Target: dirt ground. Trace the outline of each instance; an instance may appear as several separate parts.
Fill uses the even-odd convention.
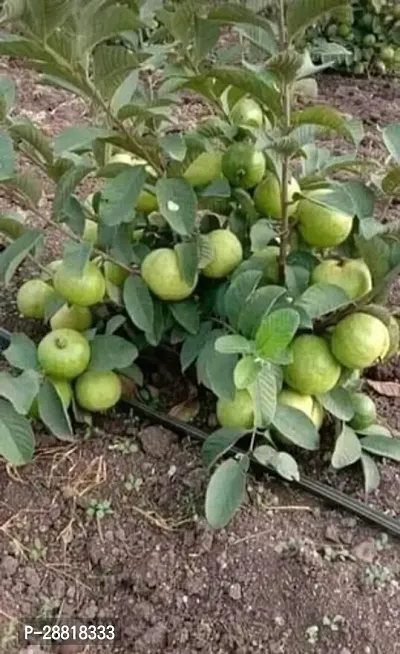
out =
[[[400,651],[400,544],[348,515],[336,512],[273,478],[250,483],[246,504],[226,531],[211,532],[203,519],[203,499],[207,476],[201,465],[198,445],[177,439],[176,435],[124,413],[99,419],[91,438],[78,445],[63,446],[37,431],[40,447],[33,463],[17,473],[1,466],[0,474],[0,653],[41,654],[46,648],[21,641],[20,628],[34,618],[73,618],[119,622],[116,645],[88,646],[86,652],[120,652],[124,654],[308,654],[395,654]],[[376,153],[376,126],[399,119],[399,89],[394,82],[358,80],[329,76],[320,81],[321,98],[366,121],[368,134],[361,147],[364,154]],[[87,119],[85,105],[62,92],[38,85],[34,75],[4,60],[0,70],[18,81],[20,108],[53,135],[69,124]],[[400,467],[386,463],[381,465],[382,486],[370,501],[394,515],[400,514]],[[36,329],[18,319],[11,288],[0,297],[0,314],[6,329]],[[399,399],[379,397],[381,416],[393,427],[400,430]],[[181,119],[202,115],[203,106],[190,97],[181,107]],[[399,360],[372,373],[379,379],[399,379]],[[46,256],[53,259],[59,252],[59,242],[49,235]],[[66,646],[51,650],[61,654],[76,653],[83,650]],[[391,303],[398,305],[400,286],[393,286]]]

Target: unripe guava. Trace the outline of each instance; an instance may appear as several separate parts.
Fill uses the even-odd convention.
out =
[[[247,390],[236,390],[234,400],[228,400],[220,398],[217,403],[216,412],[219,424],[224,427],[241,427],[245,429],[249,429],[253,427],[254,419],[254,407],[252,398],[250,394]]]
[[[83,332],[90,328],[93,320],[91,312],[89,308],[75,305],[71,305],[65,304],[50,318],[50,326],[52,330],[67,328],[75,330],[79,332]]]
[[[295,338],[289,348],[293,358],[293,362],[284,367],[284,378],[287,384],[296,391],[308,395],[327,393],[337,384],[341,373],[341,367],[332,354],[327,343],[323,338],[309,334],[304,334]]]
[[[17,306],[20,314],[24,317],[42,319],[45,317],[45,311],[47,303],[54,297],[54,291],[52,287],[42,279],[33,279],[24,283],[19,289],[17,295]]]
[[[381,320],[369,314],[360,312],[356,312],[345,317],[336,325],[333,331],[331,343],[332,351],[337,360],[344,366],[351,369],[356,368],[362,369],[370,366],[376,361],[385,356],[390,346],[390,339],[388,330]]]
[[[266,166],[264,154],[250,143],[236,142],[229,147],[222,157],[222,173],[233,186],[238,186],[246,189],[254,187],[261,181],[264,175]]]
[[[376,408],[374,402],[368,395],[361,393],[354,393],[351,398],[355,413],[350,423],[351,427],[356,430],[362,430],[372,424],[376,421]]]
[[[313,269],[312,278],[312,283],[323,283],[332,284],[341,287],[347,294],[350,299],[356,299],[360,298],[369,292],[372,288],[372,280],[370,271],[365,262],[361,259],[353,259],[343,260],[327,259]]]
[[[98,223],[90,219],[85,220],[84,230],[82,236],[82,240],[93,245],[97,244],[98,238]]]
[[[193,187],[204,186],[209,184],[215,180],[222,177],[222,169],[221,169],[223,153],[218,151],[208,151],[200,154],[189,166],[184,173],[183,176]]]
[[[256,208],[259,213],[277,220],[282,218],[281,187],[278,179],[272,172],[267,171],[265,176],[255,190],[254,195],[254,203]],[[292,202],[293,195],[300,192],[300,188],[295,178],[293,176],[288,183],[288,200],[290,204],[288,206],[288,215],[292,216],[296,211],[299,202]]]
[[[179,301],[185,299],[191,295],[197,283],[197,277],[192,285],[188,284],[181,274],[178,260],[175,250],[168,248],[159,248],[149,253],[142,262],[141,271],[142,277],[144,281],[155,295],[164,300],[169,301]]]
[[[308,193],[306,198],[299,201],[297,210],[298,226],[299,231],[304,240],[312,247],[324,248],[336,246],[346,240],[352,230],[353,220],[353,216],[351,216],[331,207],[316,204],[315,202],[323,202],[327,195],[327,190],[320,189],[315,191]]]
[[[208,243],[212,246],[214,254],[213,258],[201,271],[204,276],[211,278],[222,278],[227,276],[241,263],[243,256],[243,252],[241,243],[235,234],[225,229],[218,229],[207,234]]]
[[[75,275],[63,264],[58,268],[54,276],[53,281],[55,290],[71,304],[75,304],[79,306],[90,306],[102,301],[105,293],[105,281],[101,272],[94,262],[88,262],[82,275]]]
[[[113,262],[109,261],[105,261],[104,266],[104,275],[105,279],[110,281],[113,284],[121,288],[129,274],[126,270],[117,264]]]
[[[111,371],[87,371],[77,379],[75,387],[75,393],[78,404],[85,410],[93,412],[108,410],[117,404],[122,394],[122,385],[118,375]]]
[[[240,126],[245,126],[260,127],[263,125],[264,117],[262,109],[259,104],[251,98],[245,97],[239,100],[234,106],[231,111],[230,117],[233,124]]]

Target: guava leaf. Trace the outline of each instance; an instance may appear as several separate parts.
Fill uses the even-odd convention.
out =
[[[105,330],[105,334],[107,335],[114,334],[124,324],[126,323],[126,317],[122,315],[118,314],[113,316],[107,321],[107,322]]]
[[[390,154],[395,161],[400,161],[400,125],[397,123],[391,123],[382,129],[382,137],[385,144]]]
[[[251,247],[252,252],[255,252],[267,247],[271,240],[276,237],[276,233],[274,228],[269,220],[265,219],[260,219],[252,226],[250,231]]]
[[[348,421],[352,419],[354,415],[354,409],[350,393],[345,389],[341,387],[338,387],[325,394],[321,394],[317,395],[317,398],[324,408],[330,413],[341,420]]]
[[[389,429],[388,429],[382,425],[377,424],[373,424],[361,430],[356,430],[359,435],[372,436],[382,436],[386,438],[392,438],[393,436]]]
[[[61,155],[67,151],[85,150],[90,149],[93,143],[97,139],[107,139],[115,136],[115,133],[108,129],[100,127],[87,125],[83,126],[66,127],[54,140],[54,151],[55,155]]]
[[[160,144],[164,151],[171,159],[182,162],[185,158],[186,154],[186,143],[182,135],[178,133],[169,134],[164,137],[160,139]]]
[[[255,420],[256,427],[266,427],[272,422],[276,413],[277,405],[277,383],[275,374],[270,364],[266,364],[261,369],[258,374],[251,390],[254,404]]]
[[[244,304],[238,318],[238,330],[244,335],[249,338],[254,338],[262,318],[270,312],[277,301],[288,291],[283,287],[271,285],[259,288],[253,291]]]
[[[218,337],[224,334],[221,330],[214,330],[208,334],[206,343],[202,349],[197,360],[197,374],[199,382],[204,384],[208,388],[218,397],[230,400],[234,398],[235,392],[235,387],[233,379],[233,374],[238,358],[236,354],[221,354],[215,350],[215,343]]]
[[[189,241],[191,242],[177,243],[174,247],[177,256],[179,269],[182,277],[191,287],[194,284],[196,279],[199,261],[199,256],[197,242]]]
[[[276,460],[278,455],[278,453],[276,449],[270,445],[260,445],[254,449],[253,454],[256,460],[262,465],[268,467],[275,467]]]
[[[99,213],[100,221],[104,224],[110,226],[115,226],[125,222],[131,222],[133,217],[133,211],[146,180],[146,171],[144,166],[126,166],[124,170],[115,177],[107,181],[102,189]]]
[[[193,233],[195,224],[197,201],[196,195],[192,187],[185,179],[179,178],[164,178],[158,180],[156,186],[156,195],[160,211],[174,231],[183,236],[188,236]]]
[[[206,466],[213,466],[219,458],[220,458],[229,451],[231,447],[235,445],[245,434],[247,431],[239,428],[232,428],[222,427],[211,434],[204,443],[202,447],[202,455],[203,461]]]
[[[4,399],[0,399],[0,455],[9,463],[16,466],[23,465],[32,459],[34,451],[35,440],[33,432],[29,422],[25,417],[16,412],[12,405]]]
[[[363,438],[360,441],[362,449],[370,453],[375,455],[392,459],[398,462],[400,461],[400,439],[394,438],[388,438],[387,436],[375,435],[371,435]]]
[[[347,425],[343,425],[342,430],[336,441],[334,451],[331,459],[331,463],[334,468],[339,469],[351,465],[360,459],[362,451],[360,441],[356,433]]]
[[[4,251],[0,252],[0,281],[3,281],[7,285],[8,285],[19,266],[33,249],[38,246],[43,239],[43,233],[38,230],[27,230],[24,234],[11,243]]]
[[[287,14],[287,29],[291,41],[298,35],[304,31],[308,26],[317,22],[323,15],[340,6],[346,6],[345,0],[294,0],[289,6]]]
[[[13,142],[10,136],[4,131],[0,131],[0,181],[9,180],[13,175],[15,167],[15,154],[14,149]]]
[[[130,366],[138,355],[138,350],[134,344],[119,336],[112,334],[96,335],[91,342],[91,357],[89,365],[89,370],[106,371],[126,368]]]
[[[36,345],[25,333],[13,333],[11,336],[11,341],[9,347],[2,353],[10,365],[23,370],[34,370],[38,368]]]
[[[319,434],[311,420],[302,412],[291,407],[278,405],[272,423],[277,432],[280,434],[292,444],[307,450],[316,450],[319,446]]]
[[[244,310],[244,306],[247,300],[255,290],[262,277],[262,273],[259,271],[254,271],[250,270],[238,275],[231,283],[225,295],[224,302],[226,314],[231,325],[237,329],[240,316]]]
[[[40,389],[38,397],[39,414],[42,421],[54,436],[64,441],[71,441],[75,440],[73,431],[70,419],[61,397],[53,384],[49,379],[45,379]]]
[[[230,335],[225,335],[218,338],[215,343],[215,348],[218,352],[226,354],[239,353],[245,354],[251,352],[253,348],[253,344],[245,338],[239,335],[234,334]]]
[[[212,328],[212,322],[206,322],[201,324],[199,332],[194,335],[187,336],[184,341],[180,353],[180,359],[181,367],[183,372],[195,361],[202,350],[207,340],[209,334]]]
[[[88,262],[89,262],[92,251],[92,247],[90,243],[82,242],[77,242],[69,239],[64,246],[63,257],[63,263],[66,269],[70,272],[72,276],[78,277],[83,275],[85,269]]]
[[[206,518],[210,526],[214,528],[221,528],[227,525],[243,501],[245,496],[246,480],[246,474],[249,467],[249,460],[246,455],[239,461],[233,459],[229,459],[220,464],[213,474],[210,480],[207,488],[205,504],[205,512]]]
[[[39,391],[39,376],[37,372],[33,370],[26,370],[19,376],[15,377],[4,371],[0,372],[0,396],[8,400],[13,406],[16,411],[21,414],[26,415]]]
[[[126,377],[131,380],[139,386],[143,386],[144,378],[143,374],[141,370],[137,364],[133,363],[132,365],[126,368],[121,369],[117,372],[121,375]]]
[[[296,461],[289,453],[283,452],[279,452],[274,462],[274,466],[277,472],[285,479],[291,481],[296,480],[297,482],[300,478],[300,475],[298,465]]]
[[[390,262],[390,247],[383,239],[378,236],[376,236],[367,240],[360,235],[356,235],[354,238],[357,249],[370,270],[373,280],[375,284],[380,281],[389,273],[391,265]]]
[[[296,301],[293,308],[299,307],[304,310],[311,319],[319,318],[332,311],[344,306],[350,302],[348,295],[342,288],[331,284],[317,283],[309,287]]]
[[[365,452],[361,452],[361,461],[364,477],[364,488],[366,495],[374,491],[379,486],[380,480],[380,475],[378,467],[373,458]]]
[[[262,364],[255,360],[254,356],[243,356],[238,362],[235,367],[234,374],[234,383],[236,388],[241,389],[245,389],[250,387],[250,385],[254,383],[261,369]]]
[[[125,281],[123,289],[123,299],[126,309],[131,320],[137,327],[145,332],[151,332],[153,328],[154,318],[154,303],[147,286],[139,276],[130,276]]]
[[[272,312],[264,318],[256,334],[256,348],[259,355],[266,359],[273,360],[287,348],[294,336],[298,328],[300,320],[299,315],[294,309],[280,309]]]
[[[200,315],[198,305],[193,300],[187,299],[189,300],[178,302],[170,303],[169,308],[176,321],[188,332],[191,334],[197,334],[200,324]]]

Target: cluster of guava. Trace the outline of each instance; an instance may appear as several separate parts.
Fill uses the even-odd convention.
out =
[[[46,316],[46,311],[53,299],[65,298],[65,304],[54,313],[50,319],[49,324],[51,330],[39,343],[37,353],[38,363],[44,376],[52,381],[66,409],[70,406],[73,396],[80,407],[88,411],[101,411],[113,407],[120,399],[122,390],[120,378],[112,371],[90,371],[91,349],[90,342],[84,334],[91,326],[93,318],[90,307],[104,299],[106,285],[104,276],[98,266],[93,262],[88,262],[82,275],[78,276],[70,271],[60,259],[48,264],[49,276],[45,275],[45,279],[40,278],[27,281],[19,289],[17,295],[17,305],[21,314],[26,317],[44,320]],[[34,418],[39,418],[38,402],[35,398],[29,414]]]

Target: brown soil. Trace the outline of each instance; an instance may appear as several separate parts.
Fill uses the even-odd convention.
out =
[[[40,448],[33,463],[16,473],[3,466],[0,470],[0,652],[40,654],[43,648],[18,641],[19,627],[33,618],[117,619],[121,630],[117,647],[89,646],[87,652],[206,654],[307,654],[395,654],[400,651],[399,543],[376,532],[352,517],[332,511],[288,486],[271,479],[250,482],[247,501],[228,529],[216,533],[208,530],[203,517],[203,499],[207,476],[202,467],[198,447],[161,428],[140,423],[134,416],[116,415],[98,419],[91,438],[76,446],[57,444],[37,429]],[[397,119],[399,106],[398,91],[392,84],[329,77],[321,80],[321,98],[368,121],[368,132],[362,151],[375,152],[374,128]],[[53,135],[67,125],[87,119],[84,105],[62,92],[37,85],[34,75],[6,62],[1,68],[16,79],[20,93],[20,107]],[[380,466],[383,483],[373,501],[397,514],[400,492],[399,467],[385,463]],[[1,294],[0,308],[5,328],[25,330],[37,337],[36,325],[18,320],[11,289]],[[398,430],[398,399],[378,398],[383,417]],[[89,515],[94,502],[109,502],[110,511],[102,518]],[[398,379],[399,361],[377,371],[381,378]],[[182,120],[203,108],[196,100],[190,99],[181,109]],[[60,240],[49,234],[46,252],[51,259],[60,251]],[[390,299],[397,306],[400,290],[395,284]],[[52,650],[65,654],[80,651],[66,647]]]

